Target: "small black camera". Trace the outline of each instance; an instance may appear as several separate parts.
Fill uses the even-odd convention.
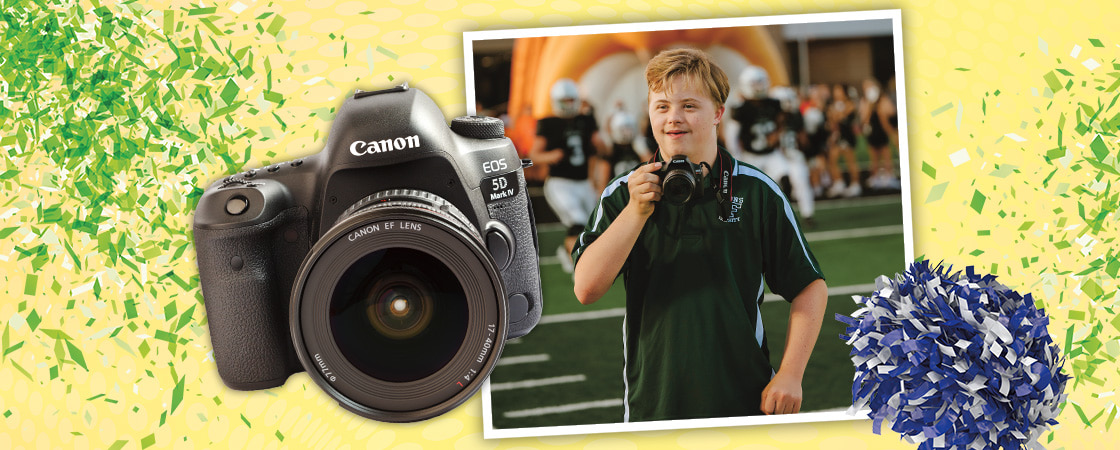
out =
[[[661,178],[662,199],[676,205],[683,205],[687,203],[693,198],[698,198],[703,195],[702,174],[703,166],[692,163],[686,155],[675,155],[656,172]]]
[[[482,117],[456,117],[449,128],[435,102],[418,90],[400,87],[356,94],[342,104],[323,150],[311,156],[225,177],[204,190],[194,216],[194,234],[200,277],[215,359],[221,379],[232,389],[251,390],[281,386],[292,373],[303,371],[344,407],[364,417],[393,422],[423,420],[447,412],[473,395],[493,368],[506,339],[526,335],[540,319],[542,305],[535,226],[522,169],[531,163],[520,160],[499,119]]]

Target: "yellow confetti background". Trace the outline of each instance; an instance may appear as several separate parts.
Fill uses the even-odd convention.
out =
[[[1109,256],[1115,261],[1117,176],[1079,160],[1092,157],[1092,139],[1100,132],[1109,155],[1101,163],[1116,168],[1116,125],[1099,125],[1117,113],[1114,108],[1082,135],[1073,129],[1115,99],[1120,44],[1111,4],[1029,1],[859,1],[581,0],[524,0],[260,1],[140,3],[125,6],[110,2],[81,2],[79,8],[139,11],[156,28],[164,25],[164,11],[177,10],[176,20],[205,31],[210,27],[182,11],[206,7],[233,49],[252,44],[258,67],[266,57],[273,70],[270,90],[286,98],[282,106],[259,100],[267,78],[259,67],[239,93],[259,104],[259,114],[238,116],[235,125],[258,132],[244,141],[252,149],[247,167],[287,160],[318,151],[328,133],[330,112],[356,87],[371,88],[407,81],[431,95],[449,118],[465,114],[462,31],[901,8],[915,253],[931,260],[978,267],[1021,292],[1032,292],[1052,317],[1050,333],[1067,353],[1081,348],[1065,370],[1081,378],[1055,428],[1040,441],[1049,448],[1116,448],[1120,439],[1104,425],[1115,412],[1120,322],[1116,322],[1117,280],[1105,270]],[[58,231],[37,234],[21,229],[0,243],[0,265],[7,291],[0,308],[5,350],[0,368],[0,448],[341,448],[364,449],[474,448],[605,449],[660,448],[768,450],[777,448],[866,449],[915,448],[889,431],[875,436],[868,420],[844,422],[494,440],[483,440],[480,395],[445,416],[417,424],[393,425],[363,419],[342,410],[301,373],[277,390],[245,393],[226,389],[217,376],[201,305],[172,339],[152,334],[199,301],[194,292],[178,296],[129,284],[123,272],[101,269],[107,258],[92,258],[78,270],[58,246]],[[27,189],[48,185],[45,164],[17,168],[23,188],[5,192],[0,229],[18,227],[41,207]],[[129,240],[150,258],[151,281],[171,270],[184,280],[198,275],[193,247],[176,259]],[[59,255],[35,273],[37,286],[27,293],[29,264],[16,250],[41,241]],[[206,184],[232,168],[210,158],[195,174]],[[162,62],[172,50],[156,45],[135,56]],[[270,26],[281,16],[273,41],[262,42],[254,25]],[[193,217],[188,209],[164,219],[182,229]],[[85,240],[72,251],[80,256],[98,252],[98,241]],[[86,283],[99,271],[97,300]],[[124,299],[134,299],[135,317],[127,318]],[[1088,226],[1086,217],[1103,217],[1101,227]],[[1060,89],[1052,89],[1045,76],[1055,73]],[[1062,149],[1043,158],[1059,146],[1058,129],[1063,126]],[[146,171],[150,162],[136,161],[135,171]]]

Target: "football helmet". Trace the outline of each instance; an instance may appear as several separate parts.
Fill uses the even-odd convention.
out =
[[[577,116],[581,106],[580,102],[578,85],[572,80],[567,78],[563,78],[556,81],[551,88],[550,95],[553,113],[556,117],[569,118]]]
[[[782,110],[788,113],[799,111],[799,98],[796,92],[793,88],[786,86],[777,86],[770,88],[769,93],[770,98],[777,100],[781,103]]]
[[[609,133],[611,141],[616,144],[630,144],[635,138],[637,134],[637,123],[633,116],[624,111],[617,111],[610,116],[608,123],[610,133]]]
[[[745,98],[752,99],[757,99],[765,97],[770,86],[770,80],[767,72],[763,68],[756,66],[748,66],[740,72],[738,81],[740,90]]]

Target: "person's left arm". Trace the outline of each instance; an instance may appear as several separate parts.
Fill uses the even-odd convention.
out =
[[[788,414],[800,412],[802,403],[802,382],[805,370],[819,333],[828,299],[827,286],[823,279],[817,279],[809,284],[792,300],[785,347],[779,369],[763,391],[761,409],[766,414]]]
[[[784,414],[800,412],[802,402],[802,382],[807,364],[819,333],[828,299],[827,286],[819,263],[813,255],[800,228],[792,207],[776,183],[768,179],[769,193],[758,200],[763,204],[759,218],[763,224],[762,230],[764,258],[768,261],[765,276],[771,291],[790,301],[791,307],[783,356],[777,371],[763,391],[760,409],[767,414]]]

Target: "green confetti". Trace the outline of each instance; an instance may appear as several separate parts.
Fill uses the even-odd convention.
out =
[[[986,197],[978,191],[974,191],[974,194],[970,204],[970,207],[978,213],[982,213],[983,208],[986,200]]]
[[[1075,409],[1075,410],[1082,421],[1086,426],[1092,426],[1092,421],[1088,419],[1082,409],[1078,404],[1073,402],[1069,402]]]
[[[27,295],[32,296],[36,295],[38,276],[34,274],[27,274],[25,278],[24,290],[24,294]]]
[[[923,161],[922,172],[929,176],[932,179],[936,179],[936,172],[937,172],[935,168],[929,164]]]
[[[108,446],[108,450],[119,450],[123,448],[128,442],[127,440],[118,440],[114,442],[114,444],[109,447]]]
[[[1053,71],[1046,73],[1043,78],[1052,92],[1058,92],[1062,90],[1062,85]]]
[[[32,309],[29,315],[27,316],[26,321],[32,331],[35,331],[38,326],[42,321],[36,310]]]
[[[1094,38],[1090,38],[1089,41],[1094,47],[1103,48],[1104,44],[1098,39]]]
[[[172,401],[170,411],[172,415],[182,401],[184,393],[185,385],[185,377],[179,379],[173,391],[172,396]]]
[[[943,196],[946,190],[949,183],[945,182],[932,187],[925,201],[926,204],[934,202],[940,200]]]
[[[282,16],[276,15],[266,29],[267,33],[275,36],[278,32],[279,33],[286,21]]]
[[[162,330],[156,330],[155,337],[156,338],[170,343],[174,343],[177,337],[176,335]]]
[[[131,299],[124,301],[125,311],[125,315],[126,319],[133,319],[138,317],[135,301]]]
[[[18,371],[25,376],[25,377],[34,382],[35,380],[28,371],[27,371],[14,360],[9,362],[18,370],[16,371]]]
[[[229,79],[219,95],[220,98],[224,101],[226,105],[231,105],[236,97],[240,90],[233,78]]]
[[[931,117],[936,116],[946,111],[953,108],[953,104],[954,103],[950,102],[938,108],[937,108],[931,112]]]
[[[282,443],[284,440],[284,436],[278,429],[275,433],[275,435]]]
[[[379,45],[379,46],[376,47],[376,51],[383,54],[384,55],[389,57],[394,60],[396,60],[400,57],[397,54]]]
[[[1081,287],[1082,292],[1091,298],[1096,299],[1103,296],[1104,292],[1103,288],[1092,279],[1088,279]]]
[[[84,369],[88,371],[89,370],[87,366],[85,361],[84,356],[80,349],[73,345],[69,340],[64,341],[69,353],[71,360],[72,360]]]
[[[243,422],[250,428],[252,427],[251,423],[250,422],[244,415],[245,414],[241,414],[240,417]]]
[[[1108,149],[1101,136],[1097,135],[1090,144],[1090,148],[1098,161],[1102,163],[1108,157],[1109,153]]]

